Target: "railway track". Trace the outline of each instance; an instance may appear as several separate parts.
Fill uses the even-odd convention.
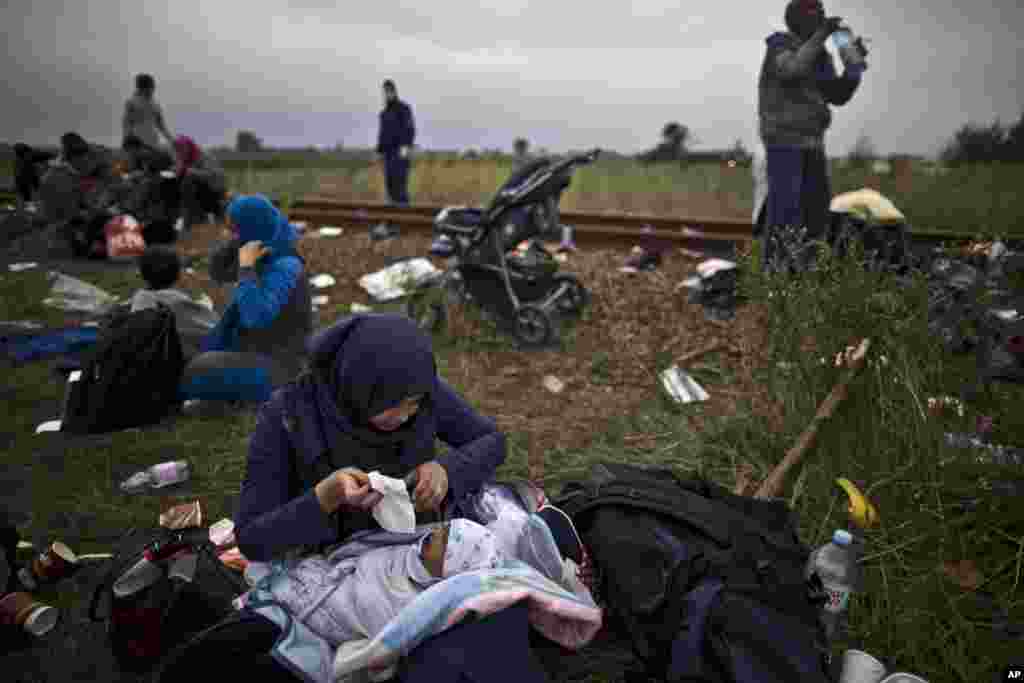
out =
[[[752,222],[740,219],[567,211],[561,213],[562,222],[573,227],[576,244],[585,247],[609,246],[628,247],[636,244],[644,228],[651,227],[651,237],[670,245],[696,250],[717,250],[754,241]],[[417,206],[401,207],[378,203],[339,200],[315,195],[298,200],[289,208],[288,215],[292,220],[304,221],[313,226],[334,225],[372,225],[382,222],[388,222],[410,230],[431,231],[435,217],[443,206]],[[911,230],[910,238],[919,248],[969,242],[974,239],[974,235],[917,230]],[[1019,239],[1006,240],[1008,247],[1016,249],[1023,245]]]
[[[668,245],[691,249],[716,251],[751,242],[753,238],[753,226],[749,221],[735,218],[674,216],[623,213],[566,211],[561,213],[562,222],[573,227],[576,243],[582,247],[628,247],[636,244],[643,229],[649,227],[652,231],[649,236]],[[444,207],[438,205],[394,206],[378,202],[349,201],[310,194],[289,206],[288,218],[316,227],[328,225],[352,225],[367,226],[388,222],[406,230],[421,232],[431,232],[435,215]],[[972,241],[973,235],[912,230],[910,239],[922,247]],[[13,189],[0,187],[0,205],[13,204],[15,200]],[[1022,241],[1016,239],[1008,241],[1009,248],[1018,249]]]

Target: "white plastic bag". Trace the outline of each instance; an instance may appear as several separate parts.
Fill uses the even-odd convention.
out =
[[[406,287],[414,287],[440,275],[441,271],[436,268],[426,258],[416,258],[394,264],[382,270],[362,277],[359,281],[359,285],[366,290],[377,302],[384,302],[399,298],[408,294]]]
[[[104,315],[109,312],[118,304],[118,300],[107,292],[91,284],[55,271],[50,271],[47,276],[51,284],[50,297],[44,299],[43,304],[69,312],[78,312],[97,315]]]

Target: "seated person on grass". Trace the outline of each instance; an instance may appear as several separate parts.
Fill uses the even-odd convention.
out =
[[[309,339],[309,366],[299,379],[279,389],[261,409],[252,439],[235,522],[239,550],[252,562],[266,562],[306,550],[341,543],[360,531],[380,528],[370,511],[383,497],[370,489],[367,471],[398,478],[415,469],[419,480],[412,494],[418,525],[436,523],[444,510],[480,490],[506,458],[506,439],[493,422],[477,412],[438,375],[431,339],[404,315],[363,314],[346,318]],[[485,659],[487,668],[516,670],[529,654],[525,644],[528,628],[525,609],[501,611],[485,620],[443,633],[417,647],[412,659],[443,660],[453,648],[472,654],[467,659]],[[236,676],[260,675],[261,680],[286,681],[300,680],[274,658],[271,652],[282,635],[279,626],[261,614],[244,607],[236,613],[234,625],[204,650],[237,661]],[[437,537],[403,553],[407,562],[426,556],[425,564],[436,572]],[[464,679],[438,675],[434,666],[424,666],[420,680],[442,683]],[[180,670],[199,671],[205,662],[197,655]],[[485,642],[517,643],[524,643],[488,651]],[[436,454],[436,438],[450,445],[446,454]],[[516,683],[539,680],[523,675]],[[442,575],[454,565],[441,566]]]
[[[312,332],[313,320],[311,297],[303,260],[296,253],[297,230],[263,195],[237,197],[227,209],[229,227],[238,237],[239,282],[226,309],[216,327],[204,341],[200,353],[186,365],[182,386],[183,399],[263,402],[269,398],[273,389],[293,379],[302,369],[305,357],[305,339]]]
[[[172,248],[164,246],[149,246],[139,259],[139,271],[147,287],[136,291],[131,301],[131,312],[156,307],[159,302],[166,305],[174,314],[186,361],[190,360],[198,354],[201,343],[216,326],[219,317],[213,309],[194,300],[185,292],[174,288],[181,271],[181,263],[178,255]]]

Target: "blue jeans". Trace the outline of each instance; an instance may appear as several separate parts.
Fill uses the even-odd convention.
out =
[[[390,202],[397,205],[405,206],[409,204],[408,187],[408,180],[410,168],[410,162],[408,158],[402,158],[397,151],[389,152],[384,156],[384,165],[387,195]]]

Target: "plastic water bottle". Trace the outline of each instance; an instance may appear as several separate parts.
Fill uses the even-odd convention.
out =
[[[828,598],[823,610],[822,619],[829,641],[833,640],[845,626],[845,619],[851,594],[861,588],[862,575],[858,563],[860,549],[849,532],[844,530],[836,530],[831,541],[812,552],[808,562],[807,577],[817,574],[821,580]]]
[[[154,465],[147,469],[134,474],[121,484],[121,489],[127,493],[135,493],[148,488],[157,489],[167,486],[187,481],[190,475],[190,464],[186,461],[173,461]]]

